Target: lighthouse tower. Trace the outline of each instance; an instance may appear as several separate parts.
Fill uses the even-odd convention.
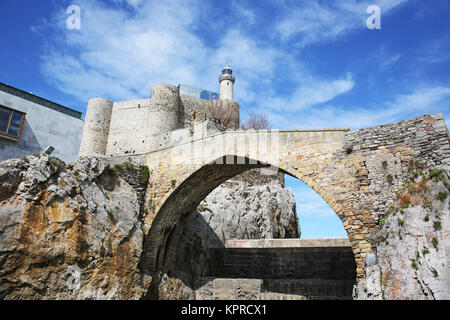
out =
[[[220,88],[220,100],[233,100],[233,87],[235,80],[235,78],[229,65],[227,65],[222,69],[222,73],[219,78]]]

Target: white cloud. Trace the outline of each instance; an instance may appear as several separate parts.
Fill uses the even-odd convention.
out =
[[[216,47],[208,46],[196,32],[198,23],[202,23],[204,10],[201,3],[175,0],[167,2],[132,2],[140,7],[134,14],[129,14],[125,9],[108,7],[98,1],[81,0],[80,5],[82,12],[82,29],[76,31],[64,29],[65,13],[63,12],[55,18],[59,23],[58,37],[53,39],[42,58],[41,70],[59,89],[76,97],[81,101],[85,101],[94,96],[104,96],[114,100],[141,98],[150,94],[151,86],[160,82],[167,82],[175,85],[182,83],[196,86],[217,92],[220,69],[225,63],[230,63],[237,74],[236,97],[242,103],[255,100],[254,84],[269,85],[278,61],[285,53],[266,46],[235,29],[227,30],[219,40]],[[243,10],[242,14],[251,17],[252,12]]]
[[[244,18],[245,24],[251,24],[255,23],[256,19],[256,17],[254,13],[249,9],[246,8],[240,4],[239,3],[238,1],[232,1],[231,3],[234,10],[236,14],[237,14]]]
[[[310,44],[323,42],[336,39],[344,35],[357,29],[362,29],[366,27],[365,22],[369,16],[366,12],[367,6],[376,4],[380,6],[382,17],[401,4],[409,0],[396,0],[362,1],[351,0],[331,2],[322,2],[315,0],[303,1],[301,6],[297,6],[293,8],[286,6],[285,9],[289,13],[279,22],[275,28],[283,40],[291,40],[294,36],[299,38],[297,44],[303,47]]]
[[[350,74],[344,79],[340,79],[328,81],[318,80],[308,83],[304,86],[299,87],[294,93],[289,102],[289,105],[285,107],[292,110],[299,110],[316,105],[317,104],[324,103],[332,100],[336,97],[351,90],[355,84]]]
[[[415,110],[427,112],[430,109],[435,106],[448,107],[450,103],[449,101],[442,101],[446,98],[450,98],[450,88],[444,87],[438,86],[440,87],[433,87],[415,90],[413,93],[407,94],[398,95],[393,102],[388,102],[387,105],[393,110],[395,110],[399,113],[403,111],[408,111]]]
[[[130,99],[149,95],[151,86],[159,82],[168,82],[174,84],[181,82],[194,84],[203,83],[199,79],[211,66],[204,63],[209,51],[192,31],[192,24],[198,12],[193,4],[179,1],[143,3],[135,15],[129,15],[126,11],[105,7],[101,2],[81,0],[80,4],[83,22],[81,30],[74,31],[65,29],[62,25],[59,31],[63,36],[54,40],[42,58],[42,72],[64,92],[72,94],[82,101],[86,101],[93,96],[105,96],[112,99]],[[59,21],[65,16],[58,16]]]
[[[308,186],[302,183],[300,184],[296,183],[296,187],[292,188],[296,202],[297,208],[297,214],[301,217],[306,217],[311,216],[319,218],[325,218],[336,215],[329,205],[322,199],[318,193]]]
[[[281,129],[292,129],[296,128],[303,129],[336,128],[342,128],[359,129],[403,120],[426,114],[444,112],[448,110],[450,103],[450,87],[427,87],[419,89],[407,94],[400,94],[395,96],[393,100],[381,101],[378,105],[366,108],[350,106],[343,107],[328,104],[306,110],[299,116],[292,114],[284,115],[283,125]]]
[[[108,7],[99,1],[80,0],[83,21],[81,30],[66,30],[65,25],[66,14],[63,10],[56,19],[60,28],[42,57],[41,70],[59,89],[76,97],[84,102],[95,96],[101,96],[116,100],[125,100],[149,96],[152,85],[162,81],[173,84],[184,83],[214,91],[218,91],[218,75],[222,64],[230,63],[236,74],[235,96],[238,101],[249,109],[256,107],[258,112],[266,112],[274,128],[310,128],[341,127],[360,128],[390,122],[412,114],[416,111],[434,112],[448,95],[448,87],[431,87],[395,97],[378,105],[371,104],[366,108],[355,106],[338,106],[335,98],[353,90],[355,83],[352,74],[319,77],[312,74],[287,48],[278,46],[247,34],[242,30],[230,28],[212,46],[197,34],[198,24],[203,23],[205,11],[204,4],[196,2],[172,0],[168,2],[129,1],[140,8],[131,14],[126,10]],[[333,34],[338,35],[347,30],[348,26],[335,26],[327,21],[338,21],[343,12],[349,12],[350,27],[359,21],[355,15],[361,11],[365,12],[366,2],[349,1],[337,4],[333,7],[311,0],[309,9],[298,14],[305,16],[303,29],[284,30],[289,36],[297,32],[306,34],[316,23],[323,28],[324,39]],[[293,88],[291,92],[277,92],[274,86],[280,76]],[[404,0],[386,0],[377,2],[388,11],[406,1]],[[256,16],[252,11],[234,2],[234,10],[251,19]],[[400,55],[394,55],[384,64],[391,65],[400,59]],[[317,31],[312,31],[312,37],[316,37]],[[247,110],[243,108],[243,119]],[[52,23],[46,23],[47,29]]]
[[[258,100],[259,107],[266,109],[263,111],[267,113],[273,112],[288,111],[299,111],[321,104],[331,101],[338,96],[352,90],[355,84],[351,74],[347,74],[345,78],[328,80],[315,78],[305,75],[302,79],[302,84],[297,87],[290,95],[284,96],[276,95],[275,91],[270,91],[260,96]]]
[[[113,0],[117,3],[125,3],[134,8],[136,8],[140,6],[144,1],[145,0]]]

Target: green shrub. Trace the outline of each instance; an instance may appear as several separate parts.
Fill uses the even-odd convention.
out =
[[[382,160],[382,165],[385,170],[388,166],[388,163],[385,159],[383,162]]]
[[[172,179],[171,182],[172,187],[175,187],[177,181],[174,179]]]
[[[422,252],[422,253],[424,256],[429,253],[429,249],[425,246],[424,245]]]
[[[149,168],[149,167],[145,165],[141,167],[140,178],[140,182],[143,184],[147,183],[148,180],[150,175]]]
[[[380,227],[382,227],[386,222],[387,217],[384,216],[380,218],[379,223]]]
[[[433,223],[433,227],[435,231],[440,230],[441,228],[441,222],[439,221],[434,221]]]
[[[124,168],[128,169],[134,172],[138,171],[137,170],[133,164],[129,162],[125,162],[123,163],[114,165],[114,169],[115,171],[119,169]]]
[[[437,250],[435,251],[438,251],[438,239],[435,237],[433,237],[432,240],[433,247]]]
[[[403,220],[399,218],[397,220],[399,226],[402,227],[403,227],[404,223],[404,220]]]
[[[392,183],[393,179],[393,177],[390,173],[386,178],[389,183]]]
[[[346,152],[347,154],[351,154],[353,151],[354,150],[350,147],[348,147],[347,149],[346,147]]]
[[[429,170],[429,177],[432,179],[436,181],[441,181],[443,178],[443,171],[439,169],[435,168]]]
[[[384,235],[379,235],[378,238],[377,238],[380,243],[385,242],[386,242],[389,236],[389,233],[387,233],[387,234],[383,236]]]
[[[425,222],[428,222],[429,220],[429,215],[428,214],[424,217],[423,221]]]
[[[417,271],[418,270],[418,266],[415,259],[411,259],[411,267]]]
[[[441,201],[445,200],[448,194],[446,191],[442,191],[440,192],[436,195],[436,199]]]

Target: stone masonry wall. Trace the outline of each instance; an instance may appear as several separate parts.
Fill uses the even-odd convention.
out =
[[[276,139],[279,143],[279,160],[276,165],[284,171],[302,180],[322,196],[340,218],[349,236],[357,266],[357,277],[364,282],[365,254],[375,252],[379,218],[396,197],[411,161],[418,159],[425,162],[430,166],[439,166],[448,170],[450,152],[447,128],[441,114],[427,115],[398,123],[354,131],[337,130],[285,131],[270,131],[267,143],[258,144],[258,150],[240,149],[235,145],[223,145],[222,155],[232,154],[258,160],[260,164],[223,165],[219,164],[211,165],[211,161],[217,159],[217,153],[203,153],[201,159],[193,164],[185,158],[182,149],[174,148],[147,155],[147,163],[154,175],[149,185],[148,196],[153,205],[145,221],[147,226],[152,226],[146,244],[149,248],[144,259],[152,270],[168,270],[174,266],[176,247],[176,224],[183,215],[185,210],[192,211],[206,195],[222,182],[244,171],[274,162],[270,139]],[[208,137],[196,142],[206,145],[221,146],[221,140],[235,135],[243,137],[245,142],[250,143],[252,133],[236,131],[225,133],[221,136]],[[388,163],[387,168],[383,166],[384,160]]]
[[[356,265],[351,247],[320,247],[296,248],[212,248],[212,257],[211,262],[213,266],[209,268],[210,272],[205,276],[214,276],[222,278],[252,278],[269,279],[273,278],[286,279],[322,279],[345,280],[356,280]]]
[[[449,135],[442,114],[424,116],[402,122],[349,132],[345,138],[344,149],[351,148],[352,152],[348,155],[342,154],[338,155],[337,159],[352,158],[361,158],[362,167],[357,172],[357,180],[360,185],[359,190],[355,194],[354,207],[359,214],[349,213],[343,221],[344,226],[350,226],[355,232],[355,240],[365,239],[368,243],[356,249],[355,254],[361,252],[363,257],[376,243],[376,239],[379,229],[378,224],[380,219],[392,204],[398,198],[398,194],[404,187],[405,180],[409,179],[409,172],[408,168],[415,160],[425,163],[428,168],[440,167],[447,171],[449,170],[450,158]]]
[[[117,102],[112,102],[102,98],[95,98],[90,100],[86,117],[86,127],[81,142],[80,156],[99,155],[121,156],[143,154],[161,148],[167,144],[167,136],[180,129],[189,129],[183,133],[184,140],[191,138],[194,124],[208,120],[220,122],[216,114],[211,114],[211,108],[223,102],[215,100],[208,101],[179,94],[179,88],[166,84],[157,84],[152,89],[152,94],[150,98]],[[226,109],[230,111],[227,116],[230,120],[225,124],[229,128],[239,128],[239,104],[233,101],[229,101],[223,104]],[[96,103],[101,100],[106,103]],[[174,135],[179,136],[180,132]]]
[[[199,300],[222,299],[284,299],[304,300],[309,299],[351,299],[353,287],[356,281],[355,262],[350,244],[346,238],[340,239],[292,239],[246,240],[227,241],[227,248],[214,249],[215,258],[211,260],[214,265],[210,274],[196,278],[195,291],[195,298]]]

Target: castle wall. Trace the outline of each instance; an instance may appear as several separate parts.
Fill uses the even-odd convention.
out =
[[[177,87],[167,84],[158,84],[152,87],[152,94],[150,98],[137,100],[114,102],[101,98],[96,98],[89,101],[86,117],[86,122],[81,145],[80,156],[97,155],[106,155],[111,156],[144,154],[165,147],[188,141],[194,135],[194,126],[197,126],[197,130],[203,130],[200,135],[209,134],[214,125],[210,123],[199,129],[200,123],[210,120],[229,128],[239,128],[239,103],[232,101],[204,100],[190,96],[180,95]]]
[[[111,122],[106,150],[106,155],[141,154],[150,151],[147,140],[148,122],[150,99],[134,100],[130,101],[114,102],[112,110]]]
[[[203,121],[207,119],[207,110],[209,103],[209,101],[196,98],[184,95],[180,95],[181,105],[180,104],[179,124],[180,127],[190,127],[194,121]]]

